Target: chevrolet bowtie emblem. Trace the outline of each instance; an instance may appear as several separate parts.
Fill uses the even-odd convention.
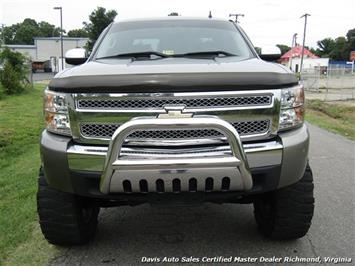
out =
[[[164,108],[167,113],[158,115],[158,118],[189,118],[193,116],[193,113],[183,113],[183,110],[187,107],[184,105],[165,105]]]

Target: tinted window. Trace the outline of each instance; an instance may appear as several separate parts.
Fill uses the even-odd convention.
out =
[[[199,52],[214,51],[224,51],[242,57],[248,57],[252,56],[251,52],[241,34],[231,22],[210,20],[163,20],[159,21],[147,21],[125,22],[117,23],[112,26],[99,47],[96,57],[105,57],[120,54],[153,51],[164,53],[169,55]]]

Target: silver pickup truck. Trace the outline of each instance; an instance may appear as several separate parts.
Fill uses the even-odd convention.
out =
[[[309,134],[304,121],[304,91],[294,74],[279,64],[267,62],[276,58],[275,54],[257,54],[249,39],[239,25],[231,21],[214,19],[169,17],[160,19],[143,19],[119,21],[108,26],[102,33],[89,57],[83,49],[69,50],[66,55],[66,62],[76,66],[64,70],[55,76],[44,93],[44,110],[46,127],[41,136],[41,164],[37,195],[39,220],[43,234],[50,243],[61,245],[83,244],[94,236],[100,208],[148,203],[246,203],[254,204],[256,222],[262,234],[273,239],[289,239],[303,237],[310,227],[314,206],[312,173],[308,163]]]

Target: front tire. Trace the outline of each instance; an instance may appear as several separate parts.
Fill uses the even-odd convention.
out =
[[[268,238],[280,240],[301,238],[307,233],[310,227],[314,211],[314,199],[313,192],[314,188],[313,179],[311,168],[307,165],[303,177],[296,183],[288,187],[283,188],[276,191],[270,192],[260,196],[254,203],[254,215],[260,231]]]
[[[38,182],[37,203],[37,209],[39,217],[39,221],[42,232],[44,236],[51,244],[67,246],[84,244],[89,241],[95,234],[97,226],[97,219],[99,211],[99,207],[93,202],[88,199],[53,189],[49,187],[44,177],[42,170],[40,170]]]

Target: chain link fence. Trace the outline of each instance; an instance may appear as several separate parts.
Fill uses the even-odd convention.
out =
[[[324,101],[332,101],[351,100],[355,100],[355,74],[352,69],[343,65],[329,65],[329,68],[324,68],[304,69],[301,75],[301,81],[304,85],[307,95],[307,99],[318,99]]]

